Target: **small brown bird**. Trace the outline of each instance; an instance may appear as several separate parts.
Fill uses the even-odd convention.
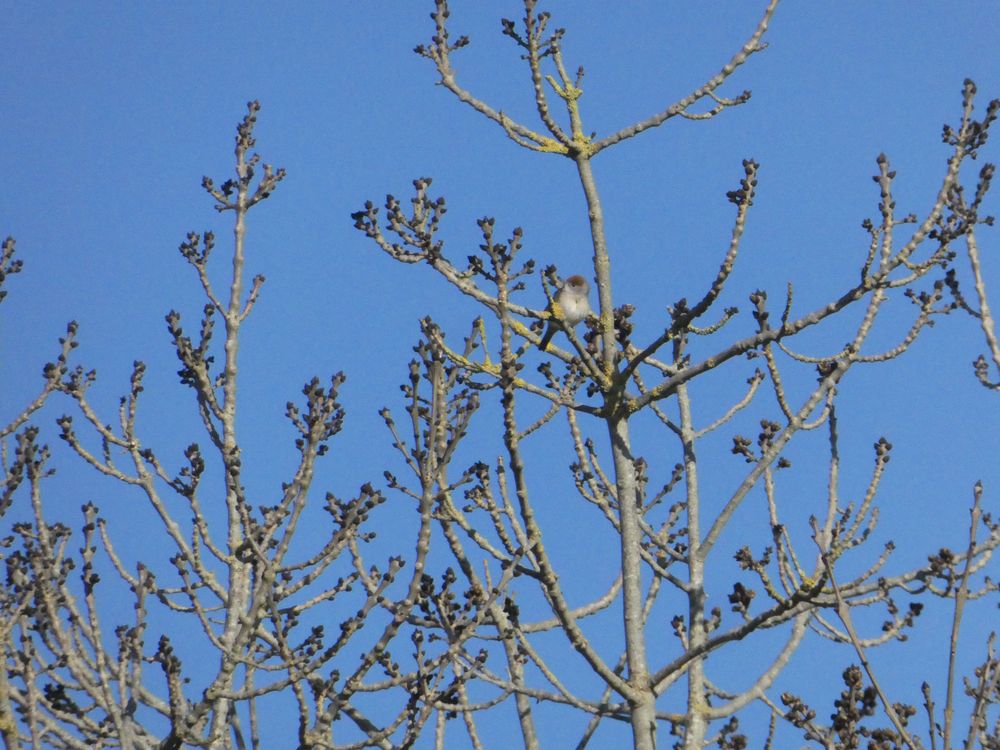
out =
[[[557,330],[572,328],[588,317],[591,313],[588,297],[589,291],[589,285],[585,278],[579,275],[574,275],[567,278],[556,294],[554,300],[559,308],[559,314],[550,309],[552,316],[549,320],[548,326],[539,344],[539,348],[544,352]]]

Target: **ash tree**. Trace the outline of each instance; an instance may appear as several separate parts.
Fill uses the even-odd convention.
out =
[[[241,329],[265,286],[262,276],[247,279],[246,216],[279,189],[286,173],[263,162],[255,149],[256,101],[236,129],[234,177],[202,183],[218,212],[233,220],[225,285],[208,269],[219,261],[214,233],[189,234],[179,247],[205,299],[192,333],[178,312],[167,314],[167,328],[202,432],[180,456],[162,455],[140,429],[146,365],[137,361],[116,414],[103,414],[88,395],[97,377],[77,360],[77,327],[71,323],[36,397],[25,396],[2,430],[4,483],[0,511],[23,505],[31,521],[12,523],[5,534],[0,729],[7,747],[264,748],[631,746],[638,749],[802,745],[827,748],[1000,748],[1000,666],[992,634],[984,644],[959,639],[967,611],[995,612],[997,585],[988,575],[1000,533],[983,486],[936,490],[969,496],[970,522],[965,538],[908,537],[927,560],[914,568],[894,564],[894,541],[878,542],[878,497],[893,471],[891,435],[875,438],[864,486],[843,488],[841,446],[838,412],[842,387],[859,369],[886,370],[934,326],[979,326],[986,352],[975,360],[967,385],[1000,391],[1000,353],[979,244],[994,167],[970,165],[985,149],[1000,102],[982,103],[967,80],[943,136],[940,184],[925,213],[896,209],[896,174],[884,154],[875,159],[873,210],[851,263],[856,280],[820,306],[802,310],[791,281],[773,275],[774,289],[730,289],[766,173],[752,157],[733,167],[732,216],[713,279],[679,278],[680,297],[661,300],[657,331],[640,333],[624,290],[615,288],[594,158],[633,138],[658,138],[673,120],[709,120],[751,103],[750,93],[728,91],[739,68],[760,52],[778,0],[770,2],[744,45],[709,79],[647,118],[600,136],[585,124],[584,71],[563,57],[564,30],[527,0],[522,18],[500,23],[535,103],[536,123],[519,122],[460,82],[453,62],[470,40],[450,33],[448,3],[436,0],[431,41],[415,48],[449,93],[484,119],[483,138],[500,137],[536,154],[547,169],[569,166],[580,182],[592,244],[573,270],[537,265],[528,255],[528,232],[488,217],[477,220],[482,243],[472,254],[449,247],[445,201],[422,176],[408,198],[366,203],[351,216],[367,242],[418,273],[437,273],[483,312],[456,334],[427,317],[402,382],[402,403],[382,411],[397,464],[405,466],[342,496],[314,485],[315,469],[343,426],[342,375],[308,381],[286,409],[298,463],[277,487],[247,489],[238,421]],[[79,517],[55,516],[45,489],[52,461],[39,411],[57,400],[65,410],[55,433],[78,458],[67,470],[98,472],[143,499],[158,519],[156,552],[134,561],[118,553],[115,526],[90,502]],[[938,637],[949,668],[939,684],[904,685],[881,673],[870,654],[906,638],[926,607],[947,608],[950,627]],[[578,548],[612,540],[616,555],[573,565],[553,549],[562,533],[540,506],[556,502],[591,520]],[[795,654],[830,643],[839,657],[819,679],[825,703],[781,686]],[[558,294],[569,272],[586,276],[594,312],[577,328],[568,320]],[[388,504],[413,515],[412,537],[376,544],[372,518]],[[897,299],[910,311],[904,332],[887,345],[886,304]],[[566,440],[574,458],[568,469],[547,464],[544,441]],[[826,490],[802,497],[788,477],[822,470]],[[4,243],[0,282],[21,270],[12,239]],[[322,516],[328,541],[310,548],[300,529]],[[501,455],[477,455],[476,434],[503,436]],[[740,386],[742,394],[727,402],[702,384],[713,379]],[[958,674],[958,650],[980,653],[974,673]],[[801,443],[818,459],[799,466],[789,455]],[[715,477],[733,478],[720,498]],[[276,733],[278,714],[293,731]]]

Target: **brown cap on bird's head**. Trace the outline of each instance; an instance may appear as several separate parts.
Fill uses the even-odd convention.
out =
[[[570,287],[580,290],[589,291],[589,284],[583,276],[579,275],[574,275],[569,277],[565,280],[564,285]]]

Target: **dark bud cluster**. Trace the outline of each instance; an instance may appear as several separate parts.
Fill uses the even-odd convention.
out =
[[[757,290],[749,295],[749,300],[754,307],[752,314],[761,331],[769,330],[770,328],[768,321],[769,317],[769,313],[766,308],[767,293],[763,290]]]
[[[943,128],[942,139],[944,143],[960,148],[965,156],[975,159],[978,155],[978,151],[987,141],[990,127],[1000,112],[1000,100],[993,99],[989,102],[983,119],[979,121],[967,119],[958,131],[946,124]],[[977,90],[973,81],[966,78],[963,89],[963,101],[967,112],[971,111],[972,103]]]
[[[0,247],[0,302],[6,297],[6,292],[2,288],[7,276],[21,272],[23,268],[23,262],[19,259],[14,259],[15,245],[15,241],[13,237],[8,236],[3,242],[2,247]]]
[[[740,181],[740,185],[739,189],[726,192],[727,200],[742,208],[751,206],[757,183],[756,177],[759,164],[752,159],[745,159],[742,163],[745,173],[744,178]]]
[[[622,349],[626,349],[630,343],[630,338],[633,331],[634,327],[630,320],[635,311],[635,306],[627,304],[621,306],[614,311],[614,328],[618,344]]]
[[[888,440],[881,436],[878,441],[873,445],[876,453],[876,462],[883,465],[889,462],[891,455],[892,445]]]
[[[728,599],[732,607],[732,611],[741,614],[747,614],[751,603],[756,594],[754,590],[746,588],[742,583],[738,582],[734,584],[732,593],[728,594]]]
[[[744,457],[747,463],[752,463],[757,459],[751,448],[753,441],[743,436],[737,435],[733,437],[733,445],[730,452],[735,455],[739,455]]]

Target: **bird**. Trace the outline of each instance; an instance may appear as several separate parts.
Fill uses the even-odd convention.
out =
[[[589,291],[589,284],[583,276],[574,275],[567,278],[556,294],[554,300],[558,308],[558,312],[554,309],[550,309],[551,316],[546,330],[539,344],[540,351],[545,351],[554,334],[560,329],[567,330],[574,327],[587,318],[591,313],[588,297]]]

